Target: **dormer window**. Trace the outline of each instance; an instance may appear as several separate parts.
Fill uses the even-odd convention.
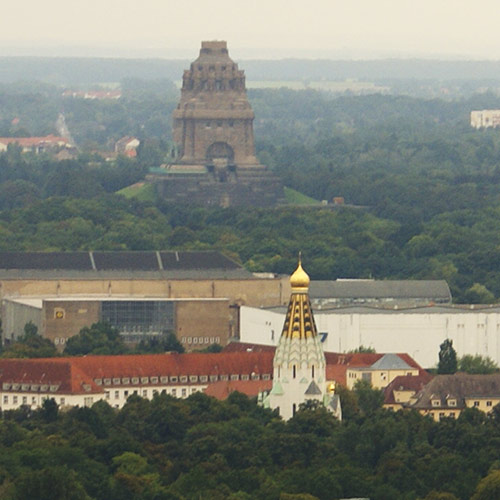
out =
[[[440,407],[441,405],[441,400],[437,398],[433,398],[432,400],[431,398],[431,405],[434,407]]]
[[[455,397],[451,395],[447,395],[446,400],[448,406],[451,407],[456,407],[457,405],[457,401],[456,397]]]

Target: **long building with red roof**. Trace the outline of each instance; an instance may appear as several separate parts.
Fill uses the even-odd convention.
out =
[[[272,376],[272,363],[273,353],[224,353],[212,354],[190,353],[185,354],[168,353],[164,354],[107,356],[66,357],[42,359],[0,359],[1,408],[5,410],[14,409],[24,405],[36,408],[42,405],[45,399],[54,399],[59,405],[82,406],[89,406],[100,400],[105,400],[111,405],[118,408],[122,407],[129,396],[136,395],[150,399],[156,394],[163,392],[176,397],[186,397],[198,391],[205,391],[210,383],[225,382],[270,381]]]
[[[150,399],[163,392],[172,396],[183,398],[200,391],[222,399],[235,390],[252,397],[269,390],[272,381],[274,348],[262,349],[258,347],[254,350],[250,344],[231,344],[224,353],[173,353],[138,355],[63,357],[40,359],[0,359],[0,401],[2,410],[10,410],[26,405],[34,409],[40,407],[46,399],[53,399],[61,406],[90,406],[100,400],[106,400],[112,407],[121,408],[132,394]],[[370,379],[374,387],[379,387],[384,374],[388,385],[397,375],[417,375],[423,370],[407,354],[351,353],[346,354],[326,353],[326,384],[333,389],[337,383],[351,388],[357,379]]]
[[[51,150],[56,150],[73,147],[71,143],[67,138],[55,136],[51,134],[51,135],[40,137],[0,137],[0,152],[7,150],[9,144],[16,144],[21,147],[23,152],[29,152],[40,153]]]

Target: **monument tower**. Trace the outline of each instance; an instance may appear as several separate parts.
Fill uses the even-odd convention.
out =
[[[258,165],[255,155],[253,132],[253,123],[254,115],[246,94],[244,72],[229,58],[226,41],[204,41],[199,56],[191,65],[190,69],[184,71],[180,102],[173,114],[174,124],[173,133],[175,142],[179,145],[180,152],[179,164],[189,164],[221,163],[232,165]]]
[[[173,114],[173,136],[178,152],[175,162],[150,174],[147,180],[156,183],[158,195],[170,203],[204,206],[272,206],[284,202],[284,192],[280,179],[258,162],[255,153],[253,129],[254,114],[246,94],[244,73],[229,56],[226,41],[203,41],[199,55],[184,72],[180,100]]]

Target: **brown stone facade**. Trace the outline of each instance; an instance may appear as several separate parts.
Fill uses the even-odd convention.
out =
[[[246,94],[244,71],[238,69],[238,65],[229,58],[226,41],[204,41],[199,56],[191,65],[190,69],[184,71],[180,102],[173,114],[174,124],[173,134],[175,142],[179,145],[180,155],[178,162],[182,164],[247,165],[258,165],[255,155],[253,128],[254,115]]]

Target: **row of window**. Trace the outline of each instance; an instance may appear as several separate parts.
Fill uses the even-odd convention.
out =
[[[217,337],[181,337],[181,343],[194,344],[219,344],[220,342],[220,337],[216,336]]]
[[[450,418],[456,418],[455,413],[451,412],[447,415],[446,416],[445,412],[440,412],[439,415],[439,419],[440,419],[444,418],[448,416]]]
[[[58,389],[60,384],[49,384],[51,383],[42,384],[18,383],[2,382],[2,388],[4,391],[11,390],[15,391],[46,392],[56,392]]]
[[[37,397],[32,395],[30,400],[28,396],[20,396],[14,395],[11,397],[8,395],[3,395],[3,404],[7,406],[10,402],[14,405],[20,404],[25,405],[30,404],[32,405],[37,404]],[[60,405],[65,405],[65,399],[66,398],[62,397],[58,400]],[[42,402],[49,398],[48,396],[44,396],[41,398]]]
[[[186,383],[202,383],[233,380],[231,381],[244,380],[270,380],[270,374],[264,374],[262,375],[253,373],[250,375],[246,374],[216,375],[199,375],[163,376],[141,377],[103,378],[105,379],[97,378],[93,380],[99,386],[103,385],[107,386],[112,385],[128,385],[151,384]]]
[[[207,121],[205,124],[205,127],[208,128],[212,128],[212,126],[221,127],[223,127],[223,121],[219,120],[213,123],[211,121]],[[233,120],[229,120],[228,123],[229,127],[233,127],[234,126],[234,122]]]
[[[441,400],[439,399],[432,399],[430,404],[434,407],[440,407],[441,405]],[[457,403],[456,399],[447,399],[446,404],[447,402],[447,406],[452,407],[456,407]],[[475,407],[479,407],[481,402],[477,400],[473,402],[473,406]],[[489,400],[485,402],[487,407],[491,407],[493,406],[493,402]]]
[[[127,399],[130,395],[136,395],[145,398],[153,397],[161,392],[159,390],[154,389],[152,390],[144,389],[142,390],[122,390],[124,391],[117,390],[113,391],[113,399],[117,400],[121,398],[121,397]],[[185,388],[180,388],[164,389],[161,391],[162,394],[168,394],[175,397],[187,397],[189,392],[189,395],[199,391],[199,389],[195,387],[189,389],[184,387]],[[105,394],[107,400],[111,400],[111,391],[106,391]]]

